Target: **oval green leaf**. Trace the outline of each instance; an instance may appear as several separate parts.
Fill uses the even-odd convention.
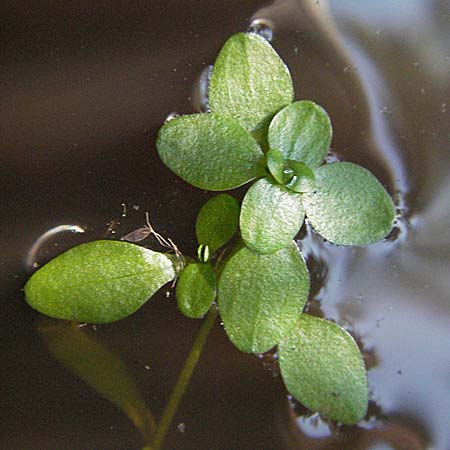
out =
[[[199,211],[196,222],[196,234],[199,244],[203,244],[208,246],[211,253],[213,253],[225,244],[231,239],[238,229],[239,211],[239,204],[235,198],[227,194],[219,194],[206,202]]]
[[[255,131],[267,125],[272,118],[279,110],[293,101],[294,92],[291,77],[287,67],[269,43],[257,34],[251,33],[239,33],[232,36],[225,44],[221,50],[215,62],[211,76],[208,95],[211,111],[232,117],[237,120],[249,131]]]
[[[339,162],[324,165],[314,171],[315,173],[314,189],[304,193],[302,198],[307,217],[314,229],[330,242],[342,245],[366,245],[377,241],[383,238],[391,231],[395,217],[395,209],[392,199],[378,180],[367,170],[355,164],[346,162]]]
[[[171,120],[163,125],[159,132],[157,142],[157,148],[161,159],[171,170],[187,182],[196,187],[207,190],[218,191],[232,189],[242,185],[253,179],[263,175],[265,171],[263,154],[259,146],[250,134],[234,120],[213,113],[182,116]]]
[[[175,277],[175,269],[169,256],[128,243],[115,241],[96,241],[77,246],[58,256],[33,274],[26,284],[25,289],[26,301],[36,310],[51,317],[89,323],[107,323],[121,319],[131,314],[139,308],[158,290]]]
[[[365,367],[358,347],[352,337],[343,329],[331,322],[305,314],[303,314],[297,324],[278,346],[278,354],[281,373],[288,391],[300,402],[314,412],[318,412],[325,417],[346,424],[354,424],[363,418],[366,413],[368,404],[368,391]]]
[[[327,113],[323,108],[311,101],[299,101],[291,104],[282,109],[273,119],[270,125],[268,139],[270,148],[275,148],[282,152],[286,159],[289,159],[304,163],[312,168],[318,167],[323,160],[329,148],[332,135],[332,128],[330,119]]]
[[[219,309],[225,330],[231,340],[242,352],[261,353],[273,348],[291,328],[295,326],[306,302],[309,291],[309,274],[303,258],[294,242],[289,246],[272,255],[261,255],[245,247],[233,255],[227,263],[220,278],[218,293]]]
[[[305,215],[300,194],[291,191],[285,187],[274,183],[264,178],[252,185],[244,197],[241,208],[240,221],[241,236],[248,247],[261,254],[269,254],[289,245],[299,230],[304,220]]]
[[[210,308],[215,298],[216,292],[216,278],[214,270],[210,264],[200,263],[191,263],[186,266],[182,272],[178,280],[176,290],[176,295],[178,306],[182,313],[189,318],[202,318]]]

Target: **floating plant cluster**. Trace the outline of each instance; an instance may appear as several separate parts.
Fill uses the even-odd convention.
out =
[[[156,150],[167,167],[184,180],[197,188],[213,191],[227,191],[253,182],[245,194],[241,204],[230,194],[220,193],[205,203],[198,215],[196,225],[198,256],[186,262],[178,253],[161,253],[124,241],[97,241],[80,245],[62,254],[37,271],[25,285],[26,300],[34,308],[51,317],[90,323],[104,323],[116,321],[133,313],[164,285],[175,280],[178,308],[189,318],[202,318],[211,310],[218,310],[226,333],[235,346],[243,352],[259,354],[276,348],[281,374],[288,391],[305,406],[327,418],[346,424],[356,423],[366,415],[368,400],[366,372],[360,351],[350,334],[336,324],[303,312],[310,290],[309,273],[303,257],[294,240],[306,218],[314,230],[330,242],[340,245],[366,245],[384,238],[392,230],[395,213],[393,201],[379,181],[368,170],[349,162],[324,163],[332,137],[332,126],[328,115],[322,107],[309,100],[294,101],[293,83],[288,68],[268,42],[256,33],[237,33],[227,41],[218,56],[212,69],[208,92],[209,112],[176,117],[165,123],[159,131]]]

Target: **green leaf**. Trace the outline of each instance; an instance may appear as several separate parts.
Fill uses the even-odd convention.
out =
[[[141,432],[147,442],[156,428],[156,422],[146,405],[145,401],[134,380],[129,373],[125,365],[119,357],[109,349],[98,342],[83,329],[73,323],[63,322],[57,322],[43,326],[38,329],[50,352],[65,366],[78,377],[85,382],[102,396],[120,408]]]
[[[303,194],[303,202],[308,219],[315,230],[328,240],[334,243],[342,245],[365,245],[379,240],[386,236],[392,228],[395,215],[395,209],[392,199],[377,179],[367,170],[355,164],[346,162],[340,162],[325,165],[315,170],[315,176],[314,189]]]
[[[227,194],[219,194],[206,202],[199,211],[196,222],[196,234],[199,244],[207,244],[212,254],[231,239],[238,229],[239,211],[239,205],[235,198]]]
[[[245,247],[234,254],[226,264],[219,281],[218,297],[220,314],[226,332],[233,343],[241,350],[245,352],[260,353],[267,351],[276,345],[291,328],[295,326],[307,299],[309,291],[309,276],[305,262],[294,242],[272,255],[261,255]]]
[[[212,111],[235,118],[249,131],[256,131],[267,125],[272,118],[279,110],[293,101],[294,92],[291,77],[287,67],[269,43],[261,37],[253,33],[239,33],[234,35],[225,43],[216,60],[211,76],[208,95],[210,107]]]
[[[293,177],[293,170],[288,179],[287,175],[288,175],[285,171],[287,165],[285,159],[283,155],[279,150],[275,149],[270,149],[266,155],[267,166],[271,174],[278,183],[283,185]]]
[[[234,120],[212,113],[181,116],[171,120],[163,125],[159,132],[157,143],[159,155],[163,162],[175,173],[193,186],[203,189],[215,191],[232,189],[264,174],[264,159],[262,151],[251,135]]]
[[[287,162],[292,171],[294,175],[286,186],[291,190],[298,193],[303,193],[309,190],[313,189],[314,185],[315,176],[313,171],[304,163],[292,160],[288,160]]]
[[[97,241],[77,246],[60,255],[38,270],[26,283],[25,292],[27,303],[38,311],[51,317],[90,323],[104,323],[111,322],[124,318],[138,309],[160,288],[175,277],[175,271],[171,260],[168,256],[129,243],[114,241]]]
[[[301,195],[291,191],[285,187],[274,183],[264,178],[255,183],[247,192],[241,205],[240,224],[241,235],[247,246],[259,253],[266,254],[273,253],[280,249],[289,245],[300,229],[305,215],[301,199]]]
[[[270,125],[268,139],[270,148],[275,148],[282,152],[286,159],[289,159],[304,163],[312,168],[318,167],[323,160],[328,150],[331,141],[332,131],[331,123],[328,115],[323,108],[311,101],[298,101],[287,106],[279,112],[273,119]]]
[[[278,345],[279,364],[284,381],[289,392],[303,405],[327,418],[347,424],[354,424],[363,418],[366,413],[368,404],[368,392],[365,367],[358,347],[351,336],[343,329],[331,322],[311,316],[303,314],[298,323]]]
[[[216,278],[214,270],[210,264],[200,263],[191,263],[186,266],[182,272],[178,280],[176,290],[176,295],[178,306],[182,313],[186,316],[192,318],[202,318],[210,308],[216,294]]]

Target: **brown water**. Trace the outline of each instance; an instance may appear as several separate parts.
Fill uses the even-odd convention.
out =
[[[313,99],[328,109],[334,125],[333,152],[338,158],[358,163],[372,170],[396,198],[399,210],[398,229],[388,240],[364,248],[352,249],[328,245],[307,229],[301,242],[314,278],[310,310],[340,323],[356,336],[366,356],[372,401],[367,419],[357,427],[331,427],[289,400],[269,360],[239,353],[229,342],[219,324],[215,326],[165,443],[167,449],[281,449],[320,450],[450,449],[450,247],[450,7],[447,1],[407,0],[367,2],[344,0],[319,1],[232,1],[158,2],[2,3],[1,10],[0,128],[1,132],[1,325],[1,410],[0,449],[141,449],[144,441],[138,428],[146,407],[159,419],[200,323],[183,317],[163,292],[130,318],[107,326],[87,327],[66,336],[58,321],[47,321],[24,303],[21,289],[31,270],[25,264],[33,242],[47,230],[66,223],[86,228],[85,234],[61,233],[46,241],[32,258],[40,264],[74,244],[105,237],[118,237],[144,224],[144,211],[150,211],[154,227],[172,238],[186,254],[194,253],[194,223],[197,210],[210,194],[192,189],[169,172],[156,157],[154,144],[157,130],[169,112],[192,113],[194,87],[202,70],[213,61],[223,42],[234,32],[246,29],[253,19],[266,19],[273,25],[273,43],[292,70],[297,98]],[[69,367],[76,358],[75,345],[98,356],[97,384],[111,376],[123,380],[106,399],[50,354],[48,347]]]

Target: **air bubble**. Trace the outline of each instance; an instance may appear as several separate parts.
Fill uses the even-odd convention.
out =
[[[201,112],[210,112],[210,108],[208,98],[208,93],[211,74],[213,69],[213,65],[208,65],[202,72],[199,77],[194,87],[192,95],[192,104],[196,111]]]
[[[273,26],[271,22],[265,19],[254,19],[250,24],[248,28],[248,32],[251,32],[257,34],[269,42],[271,42],[273,38]]]

